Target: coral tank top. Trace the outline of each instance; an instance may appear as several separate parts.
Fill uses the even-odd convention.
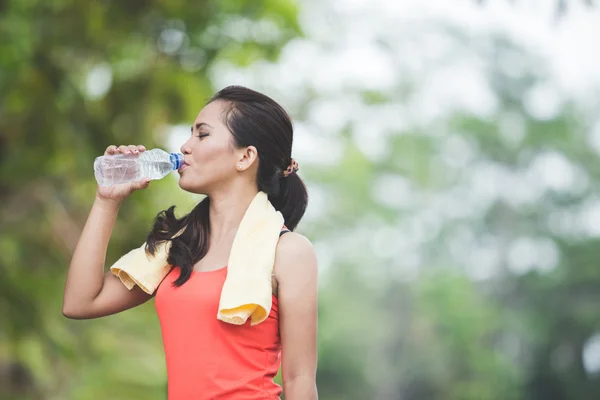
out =
[[[157,290],[155,304],[161,327],[165,351],[168,380],[168,400],[202,400],[215,399],[256,400],[279,399],[283,389],[273,381],[281,364],[281,346],[278,321],[278,304],[275,295],[269,316],[264,322],[250,327],[250,321],[243,325],[232,325],[216,319],[221,292],[227,273],[227,268],[204,272],[194,271],[189,280],[180,287],[175,287],[171,284],[178,278],[180,270],[176,267],[169,273]]]

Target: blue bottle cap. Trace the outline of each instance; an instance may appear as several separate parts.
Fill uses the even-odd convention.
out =
[[[173,170],[178,170],[184,163],[183,153],[171,153],[170,156],[170,160],[173,166]]]

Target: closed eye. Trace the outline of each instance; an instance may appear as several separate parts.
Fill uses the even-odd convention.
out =
[[[201,139],[207,136],[209,136],[209,134],[207,133],[198,133],[197,137],[199,138],[197,139]]]

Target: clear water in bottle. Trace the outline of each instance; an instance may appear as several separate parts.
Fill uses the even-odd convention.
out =
[[[94,174],[99,185],[106,186],[139,181],[145,178],[149,178],[153,180],[161,179],[167,175],[171,171],[179,169],[183,163],[183,155],[180,153],[169,153],[161,149],[153,149],[138,154],[124,155],[120,154],[116,155],[108,155],[97,157],[94,163]]]

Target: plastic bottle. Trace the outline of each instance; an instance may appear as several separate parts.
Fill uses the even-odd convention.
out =
[[[138,181],[146,177],[154,180],[164,178],[170,171],[177,170],[184,164],[183,155],[180,153],[169,153],[161,149],[153,149],[138,154],[126,155],[121,154],[113,155],[108,155],[97,157],[94,163],[94,171],[95,177],[99,185],[106,186]]]

